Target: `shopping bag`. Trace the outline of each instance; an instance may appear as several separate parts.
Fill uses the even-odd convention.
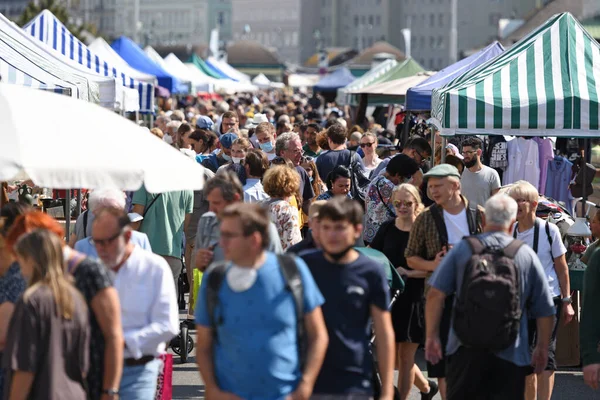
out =
[[[159,372],[157,383],[157,388],[155,396],[155,400],[172,400],[172,385],[173,363],[173,354],[164,354],[159,356],[159,357],[162,362],[160,367]]]
[[[198,298],[198,293],[201,283],[203,275],[201,271],[196,268],[193,271],[193,297],[194,305]]]

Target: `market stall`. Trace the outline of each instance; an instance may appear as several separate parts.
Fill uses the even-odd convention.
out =
[[[519,136],[507,145],[506,159],[507,169],[513,167],[514,173],[504,183],[514,179],[526,179],[539,189],[543,181],[541,172],[545,164],[549,169],[555,159],[553,154],[546,158],[532,140],[528,142],[525,137],[589,138],[600,137],[599,110],[600,74],[600,46],[570,13],[562,13],[554,16],[505,52],[457,78],[442,88],[432,91],[432,114],[444,136],[475,134],[480,135],[508,135]],[[585,205],[588,168],[581,160],[583,198]],[[546,185],[555,177],[555,171],[547,170]],[[567,330],[578,330],[577,324],[569,324]],[[580,159],[585,161],[586,155],[582,149]],[[564,336],[574,334],[569,331]],[[578,343],[569,343],[576,347]]]
[[[375,80],[399,64],[396,59],[389,59],[382,62],[344,88],[339,89],[337,93],[336,102],[341,105],[358,105],[358,99],[349,93],[349,92],[357,90],[362,88],[375,82]]]
[[[88,47],[71,34],[61,22],[49,10],[44,10],[24,26],[24,30],[32,36],[45,43],[64,56],[101,76],[117,78],[124,87],[137,90],[139,94],[137,98],[139,102],[137,107],[130,105],[129,101],[133,101],[136,97],[124,90],[122,95],[125,111],[140,111],[145,113],[154,111],[154,85],[157,79],[153,76],[139,73],[128,67],[123,61],[119,62],[102,51],[104,47],[101,42],[105,42],[100,38],[96,39],[94,43]]]
[[[214,85],[211,78],[203,74],[196,68],[192,70],[185,65],[179,58],[172,53],[170,53],[163,59],[172,71],[177,72],[177,75],[184,76],[187,80],[191,81],[192,88],[194,93],[201,92],[214,92]]]
[[[146,46],[143,50],[145,54],[149,59],[160,67],[165,71],[180,81],[181,85],[186,87],[186,93],[193,93],[191,85],[191,79],[184,74],[179,73],[178,69],[172,69],[170,65],[166,62],[154,48],[150,46]]]
[[[177,78],[166,71],[159,65],[150,59],[139,46],[130,39],[122,35],[111,43],[111,48],[124,60],[132,67],[142,72],[156,76],[158,81],[158,85],[167,89],[174,94],[185,94],[187,90],[186,86]]]

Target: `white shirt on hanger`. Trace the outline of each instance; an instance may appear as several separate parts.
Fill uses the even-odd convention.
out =
[[[517,138],[507,142],[508,150],[508,166],[503,175],[503,185],[508,185],[520,180],[524,180],[530,182],[539,192],[539,181],[540,177],[539,160],[539,152],[538,145],[535,141],[522,138]]]

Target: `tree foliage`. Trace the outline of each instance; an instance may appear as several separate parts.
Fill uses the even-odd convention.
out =
[[[97,35],[97,30],[95,26],[90,24],[76,24],[71,17],[66,7],[60,3],[60,0],[38,0],[36,1],[30,1],[17,21],[17,24],[22,27],[38,15],[42,11],[46,9],[56,16],[75,37],[85,43],[83,33],[87,32],[95,36]]]

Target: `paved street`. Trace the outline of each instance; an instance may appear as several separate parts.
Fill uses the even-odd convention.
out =
[[[186,399],[199,399],[204,398],[204,388],[195,364],[194,351],[188,359],[187,364],[180,364],[180,360],[178,356],[174,354],[173,395],[173,400]],[[600,392],[595,393],[583,383],[582,373],[574,368],[557,372],[555,389],[552,400],[595,400],[600,399]],[[425,370],[425,363],[423,357],[423,351],[418,351],[418,363],[422,370]],[[420,396],[415,388],[409,397],[409,400],[420,400]],[[435,397],[436,400],[442,399],[438,394]],[[183,314],[180,318],[184,318]]]

